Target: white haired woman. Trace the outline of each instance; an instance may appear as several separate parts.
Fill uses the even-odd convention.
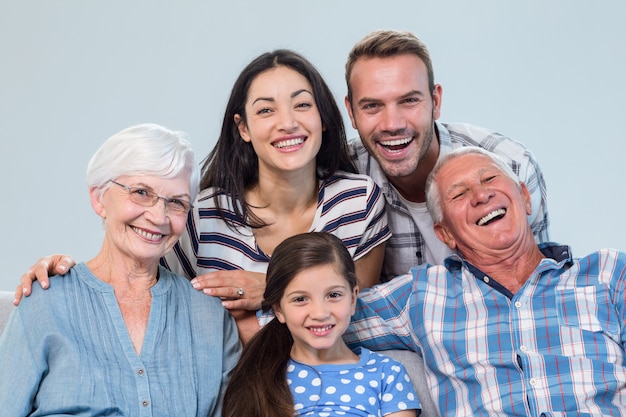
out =
[[[221,402],[229,374],[239,357],[240,345],[234,321],[217,300],[194,290],[187,280],[172,273],[159,265],[159,261],[174,245],[184,230],[187,216],[199,189],[199,168],[189,143],[181,134],[153,124],[144,124],[128,128],[110,137],[92,157],[87,170],[87,181],[92,208],[103,219],[104,237],[100,252],[86,262],[80,263],[69,272],[74,279],[54,280],[50,288],[55,296],[43,296],[39,287],[14,310],[0,340],[0,368],[0,402],[3,416],[66,414],[77,415],[154,415],[203,416],[220,414]]]

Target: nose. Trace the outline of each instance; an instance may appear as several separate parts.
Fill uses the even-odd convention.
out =
[[[311,304],[311,309],[309,314],[313,319],[320,320],[327,318],[329,315],[329,310],[326,304],[323,300],[319,300],[321,301],[316,301]]]
[[[472,192],[471,197],[471,201],[474,206],[487,203],[494,194],[493,190],[483,185],[478,185],[473,188],[471,192]]]
[[[398,132],[406,129],[406,121],[401,112],[396,106],[390,105],[386,105],[381,113],[380,128],[381,130],[387,133],[394,135]]]
[[[289,133],[294,131],[297,129],[298,125],[295,115],[292,109],[286,109],[280,113],[280,118],[279,127],[280,129]]]
[[[156,203],[151,206],[152,207],[147,207],[147,213],[149,213],[149,218],[156,224],[164,224],[168,214],[167,201],[164,197],[157,196]],[[163,204],[159,204],[161,199]]]

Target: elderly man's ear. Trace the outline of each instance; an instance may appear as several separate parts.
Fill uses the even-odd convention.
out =
[[[455,250],[457,246],[454,238],[449,232],[445,226],[440,223],[434,224],[434,230],[436,237],[452,250]]]
[[[532,205],[530,193],[525,184],[526,183],[520,182],[520,185],[522,197],[525,203],[526,211],[527,215],[531,215],[532,213]]]

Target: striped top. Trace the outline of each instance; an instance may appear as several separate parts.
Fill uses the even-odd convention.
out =
[[[167,254],[163,261],[164,265],[173,271],[190,279],[198,275],[218,270],[233,270],[237,269],[265,273],[270,259],[258,246],[251,229],[236,219],[228,195],[213,188],[202,190],[189,216],[186,230],[172,251]],[[385,202],[378,186],[367,176],[342,172],[338,172],[329,178],[320,182],[317,206],[313,222],[309,231],[323,231],[337,236],[343,241],[353,259],[358,260],[372,249],[390,238],[385,209]],[[236,231],[221,218],[216,207],[216,199],[220,200],[220,205],[225,211],[225,217],[231,219],[238,226]]]
[[[544,243],[540,248],[546,256],[517,293],[511,294],[495,281],[455,255],[448,258],[444,266],[424,266],[415,268],[408,274],[360,293],[353,323],[344,337],[351,346],[364,346],[373,350],[400,348],[422,351],[428,383],[442,416],[564,416],[599,415],[626,416],[626,253],[604,249],[579,259],[572,258],[568,247]]]

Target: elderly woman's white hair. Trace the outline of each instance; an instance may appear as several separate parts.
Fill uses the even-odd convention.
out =
[[[438,174],[443,165],[454,159],[467,154],[477,154],[486,156],[491,159],[494,164],[506,175],[519,184],[519,179],[508,164],[498,155],[483,148],[471,146],[455,148],[453,151],[440,157],[427,179],[425,187],[425,192],[427,208],[435,224],[440,223],[443,219],[443,215],[441,203],[441,196],[437,186]]]
[[[86,181],[89,188],[94,187],[103,191],[110,185],[110,181],[124,175],[134,176],[151,175],[166,178],[173,178],[188,168],[190,175],[190,182],[191,202],[193,203],[199,191],[199,184],[200,170],[195,158],[195,154],[183,132],[173,131],[156,124],[139,124],[125,129],[115,134],[105,141],[91,158],[87,168]]]

